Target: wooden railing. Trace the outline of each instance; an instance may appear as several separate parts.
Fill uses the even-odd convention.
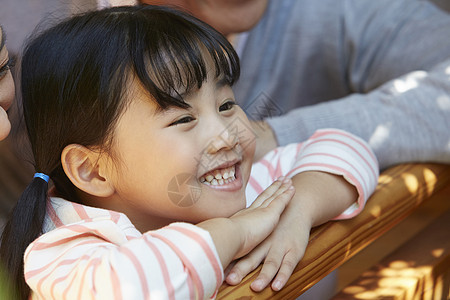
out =
[[[268,288],[259,293],[253,292],[249,286],[260,271],[260,267],[251,273],[237,286],[230,286],[225,284],[220,288],[217,299],[294,299],[361,250],[371,243],[405,218],[421,204],[433,197],[450,185],[450,165],[428,164],[405,164],[388,169],[380,175],[379,183],[375,192],[369,200],[363,212],[353,219],[342,221],[332,221],[317,227],[312,230],[308,247],[303,258],[298,265],[285,287],[280,292],[275,292]]]

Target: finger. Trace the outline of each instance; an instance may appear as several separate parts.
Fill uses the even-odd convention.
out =
[[[226,278],[231,271],[234,266],[237,262],[238,261],[234,260],[225,268],[224,273],[224,275]]]
[[[278,200],[276,201],[281,201],[284,203],[285,201],[289,201],[292,196],[293,196],[294,188],[290,179],[285,179],[285,180],[280,188],[270,197],[263,202],[260,206],[262,208],[269,206],[276,198]],[[284,197],[288,196],[288,198]]]
[[[285,178],[286,177],[280,177],[275,181],[259,195],[250,207],[259,207],[263,202],[274,194],[282,185]]]
[[[278,214],[281,214],[284,210],[289,202],[291,200],[295,193],[295,189],[292,185],[288,187],[282,192],[275,197],[267,199],[265,202],[261,204],[261,208],[271,207],[269,208]]]
[[[259,266],[266,256],[268,251],[269,244],[263,243],[257,247],[251,252],[246,256],[237,261],[228,274],[226,278],[226,282],[231,285],[235,285],[240,283],[244,277],[254,270]]]
[[[267,286],[277,273],[281,265],[284,255],[284,253],[280,251],[272,250],[273,248],[269,252],[265,260],[260,273],[253,283],[252,281],[250,286],[253,291],[258,292],[262,290]]]
[[[300,255],[299,255],[292,252],[288,252],[283,259],[281,266],[276,276],[271,285],[271,287],[274,291],[278,291],[282,289],[292,274],[293,271],[304,254]]]

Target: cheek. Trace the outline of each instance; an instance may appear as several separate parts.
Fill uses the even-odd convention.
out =
[[[244,112],[242,110],[241,116],[238,118],[241,120],[239,131],[240,132],[239,137],[240,145],[242,149],[244,155],[252,161],[253,159],[254,154],[256,146],[256,135],[250,122],[247,118]]]
[[[175,138],[168,143],[164,143],[164,146],[159,148],[155,157],[154,166],[158,173],[164,175],[164,178],[171,180],[176,176],[183,175],[183,174],[190,177],[189,181],[193,181],[196,180],[197,174],[197,170],[201,155],[202,149],[198,149],[194,141],[187,139],[180,139],[174,143]]]
[[[248,142],[244,145],[243,151],[244,150],[246,156],[253,160],[254,152],[255,154],[256,144],[256,137],[254,133],[253,135],[253,132],[248,131],[248,136],[247,134],[246,138]]]
[[[134,151],[126,157],[123,163],[127,167],[123,174],[128,174],[124,176],[134,180],[127,180],[127,185],[123,184],[122,187],[132,193],[137,197],[156,198],[177,202],[176,197],[177,190],[176,185],[183,187],[186,185],[191,186],[196,185],[197,163],[195,159],[196,152],[187,143],[181,144],[174,139],[169,140],[165,139],[160,139],[158,143],[153,143],[153,145],[145,150]]]
[[[9,122],[8,116],[4,109],[1,106],[0,108],[0,140],[1,140],[5,139],[8,135],[10,131],[11,127],[10,120]]]
[[[11,106],[14,99],[15,93],[14,83],[12,76],[9,71],[4,78],[0,80],[0,140],[3,140],[10,133],[11,125],[6,112],[5,109],[7,109]]]
[[[15,95],[15,88],[14,81],[12,75],[10,71],[8,71],[4,78],[3,77],[0,81],[0,103],[2,107],[4,107],[8,108],[12,105]]]

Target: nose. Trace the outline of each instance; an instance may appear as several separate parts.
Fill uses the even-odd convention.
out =
[[[233,122],[226,124],[219,122],[213,129],[212,137],[206,149],[208,154],[213,154],[222,150],[233,150],[239,143],[239,129],[238,125]]]

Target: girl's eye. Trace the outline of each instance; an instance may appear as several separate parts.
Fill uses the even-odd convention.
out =
[[[183,117],[177,120],[170,124],[169,125],[169,126],[180,125],[178,124],[183,124],[191,122],[195,120],[193,117],[189,116],[184,116],[186,117]]]
[[[226,102],[219,107],[219,112],[231,110],[236,104],[236,102],[230,100]]]

